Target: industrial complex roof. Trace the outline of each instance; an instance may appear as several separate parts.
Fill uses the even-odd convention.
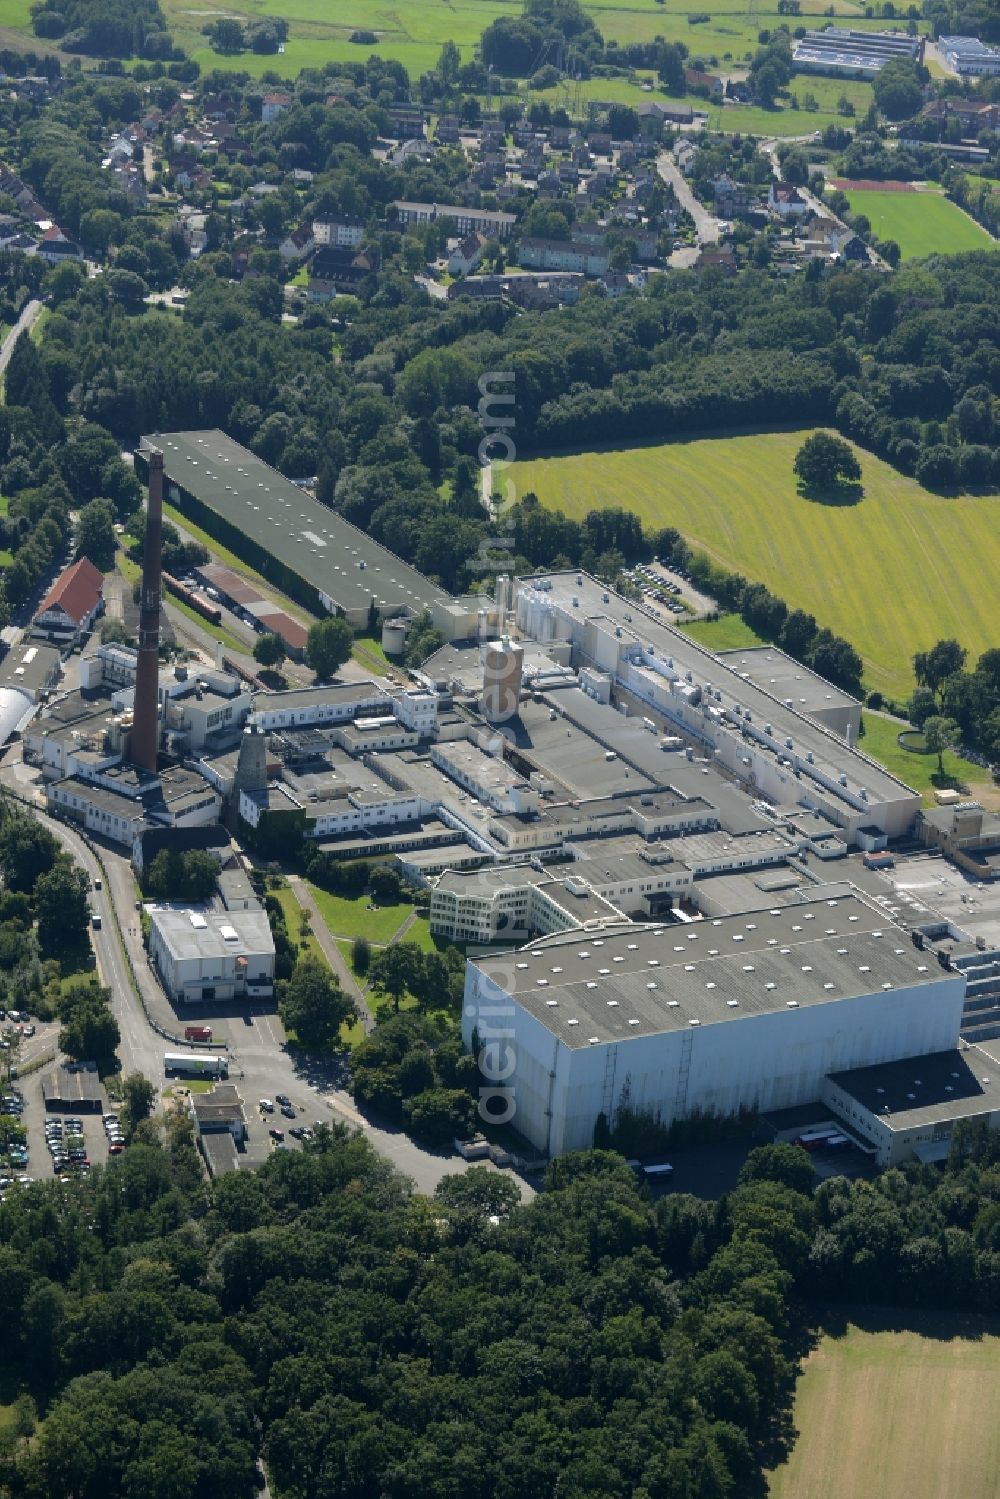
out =
[[[955,1118],[1000,1111],[1000,1074],[991,1058],[974,1045],[963,1049],[918,1056],[883,1064],[831,1074],[830,1080],[892,1131],[906,1130],[926,1124],[943,1123]]]
[[[767,646],[719,652],[719,659],[739,675],[755,684],[800,712],[805,714],[839,706],[855,706],[857,700],[775,647]]]
[[[618,595],[584,573],[566,572],[541,575],[520,585],[537,593],[539,603],[554,605],[594,629],[602,629],[626,646],[633,645],[644,661],[651,656],[673,663],[673,671],[703,687],[710,683],[715,690],[717,707],[724,716],[732,715],[737,704],[752,717],[742,721],[757,727],[770,723],[775,757],[785,752],[780,747],[791,737],[797,755],[813,757],[803,775],[803,790],[811,779],[825,778],[832,793],[857,798],[863,788],[870,802],[915,801],[916,793],[883,768],[798,711],[786,707],[781,697],[752,682],[744,681],[725,658],[712,654],[683,632],[661,622],[640,606]],[[740,732],[734,716],[733,729]]]
[[[491,978],[567,1047],[652,1035],[693,1025],[714,1024],[940,980],[947,976],[897,928],[855,895],[847,894],[749,913],[664,926],[633,924],[613,929],[555,934],[515,953],[470,959],[487,978]]]
[[[378,607],[404,608],[417,612],[447,598],[443,590],[220,431],[157,433],[143,439],[145,445],[163,450],[166,477],[253,540],[309,584],[347,610],[366,609],[373,598]]]

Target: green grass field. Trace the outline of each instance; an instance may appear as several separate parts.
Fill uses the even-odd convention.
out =
[[[799,1434],[788,1462],[770,1476],[770,1499],[963,1499],[995,1499],[1000,1462],[1000,1336],[965,1337],[925,1336],[915,1331],[866,1331],[852,1325],[843,1337],[825,1337],[807,1359],[797,1387],[793,1418]]]
[[[404,903],[370,909],[368,896],[359,896],[353,899],[329,893],[309,882],[309,890],[328,929],[334,936],[351,939],[356,936],[363,936],[373,943],[388,944],[411,913],[412,907]]]
[[[898,734],[908,725],[866,710],[863,716],[864,734],[858,745],[860,750],[886,767],[889,771],[914,789],[921,792],[925,805],[934,805],[934,788],[952,788],[968,793],[987,804],[996,803],[999,794],[989,777],[981,768],[949,751],[943,754],[944,775],[938,775],[936,755],[912,753],[898,743]]]
[[[496,17],[520,14],[519,0],[397,0],[392,7],[377,0],[339,0],[335,8],[321,0],[273,0],[266,12],[287,19],[291,28],[283,55],[222,57],[209,49],[201,29],[217,12],[196,9],[184,0],[163,0],[169,26],[177,41],[208,71],[214,68],[245,71],[257,76],[269,71],[293,78],[301,68],[320,66],[329,61],[363,61],[373,51],[403,63],[413,79],[435,66],[444,40],[454,39],[464,60],[471,60],[483,29]],[[778,25],[777,0],[764,0],[763,7],[752,14],[746,0],[710,0],[708,22],[692,25],[687,18],[698,8],[647,0],[583,0],[605,38],[621,42],[650,41],[657,36],[686,43],[693,58],[718,58],[721,66],[742,61],[756,47],[759,30]],[[877,29],[881,23],[866,18],[860,0],[834,0],[834,23]],[[0,24],[27,28],[29,10],[24,0],[0,0]],[[802,14],[797,24],[820,27],[829,24],[825,0],[802,0]],[[255,0],[235,0],[224,13],[257,17],[262,10]],[[375,45],[350,42],[355,30],[370,30],[378,36]],[[607,80],[599,97],[609,97]]]
[[[904,260],[935,254],[957,253],[998,246],[988,232],[939,192],[883,192],[875,190],[852,190],[847,194],[852,212],[867,215],[877,238],[894,240],[899,244]]]
[[[973,658],[999,641],[991,579],[1000,567],[1000,496],[940,498],[861,449],[865,496],[857,506],[829,506],[805,500],[797,493],[792,464],[807,430],[687,441],[537,459],[517,464],[513,476],[519,493],[533,490],[543,502],[579,519],[592,509],[614,504],[637,512],[648,527],[671,524],[721,565],[767,584],[791,606],[807,609],[824,625],[850,639],[864,658],[866,684],[899,699],[912,692],[911,655],[950,635],[961,640]]]

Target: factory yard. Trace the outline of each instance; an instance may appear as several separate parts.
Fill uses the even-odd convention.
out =
[[[850,1324],[842,1336],[825,1336],[806,1360],[797,1388],[793,1416],[798,1435],[788,1462],[770,1476],[770,1499],[991,1499],[996,1494],[1000,1455],[1000,1335],[976,1323],[954,1335],[961,1321],[952,1311],[938,1319],[904,1312],[887,1318],[884,1330],[872,1318],[862,1325]]]
[[[1000,566],[997,496],[941,498],[862,450],[864,496],[857,505],[823,505],[798,494],[792,465],[807,429],[672,442],[538,458],[516,464],[514,478],[519,495],[534,490],[542,503],[580,520],[589,510],[613,504],[638,513],[647,529],[671,525],[720,565],[766,584],[790,605],[813,612],[821,624],[850,640],[864,658],[866,687],[902,698],[912,692],[911,656],[947,636],[961,639],[973,659],[995,643],[995,614],[989,580]]]

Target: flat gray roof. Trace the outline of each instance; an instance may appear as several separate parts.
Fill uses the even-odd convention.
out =
[[[540,574],[519,584],[540,602],[555,604],[569,616],[616,636],[624,647],[634,644],[646,660],[650,650],[662,662],[673,661],[675,672],[684,677],[689,671],[694,685],[712,684],[717,691],[717,707],[730,713],[736,704],[752,711],[753,725],[773,724],[774,755],[784,753],[781,747],[786,737],[792,738],[796,754],[812,753],[814,759],[801,770],[804,793],[814,769],[825,772],[836,784],[839,774],[846,774],[848,785],[842,791],[856,795],[863,786],[874,803],[913,799],[917,794],[893,775],[802,713],[785,707],[782,698],[752,682],[744,681],[724,658],[705,649],[685,633],[653,617],[651,612],[613,592],[586,574],[572,572]],[[652,666],[637,669],[650,671],[658,683],[666,681]],[[826,794],[837,795],[837,791],[824,786]],[[730,732],[740,732],[734,722]],[[760,745],[759,753],[769,753]]]
[[[719,659],[734,671],[783,701],[791,700],[794,710],[804,713],[841,706],[860,706],[857,699],[837,687],[775,647],[765,646],[718,652]]]
[[[0,663],[0,684],[33,693],[46,686],[60,659],[60,652],[57,647],[33,642],[28,640],[12,648]]]
[[[941,981],[942,969],[912,945],[908,937],[854,894],[840,894],[794,905],[682,924],[637,924],[549,936],[515,953],[469,959],[568,1047],[574,1049],[588,1045],[595,1036],[602,1042],[645,1036],[876,993],[883,989]]]
[[[273,954],[274,946],[267,914],[263,911],[216,911],[146,906],[151,918],[172,957],[179,960],[248,954]],[[228,941],[224,933],[227,929],[235,931],[237,939]]]
[[[291,711],[325,704],[360,703],[376,698],[384,698],[387,709],[391,707],[391,697],[373,681],[332,683],[277,692],[265,692],[253,694],[253,712]]]
[[[145,808],[142,800],[74,777],[67,777],[53,783],[54,787],[59,787],[76,796],[81,800],[111,815],[122,818],[140,820],[145,816]]]
[[[335,600],[343,609],[366,609],[374,598],[376,606],[419,611],[447,598],[447,592],[319,502],[221,431],[154,433],[142,441],[163,451],[166,476],[278,559],[311,586]]]
[[[885,1064],[831,1074],[829,1079],[894,1132],[926,1124],[942,1123],[980,1113],[1000,1111],[1000,1073],[992,1059],[976,1046],[965,1049],[927,1054]]]

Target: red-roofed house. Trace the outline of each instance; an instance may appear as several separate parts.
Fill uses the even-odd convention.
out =
[[[768,201],[769,208],[783,218],[799,216],[809,211],[809,203],[801,194],[796,186],[784,183],[772,183],[769,190]]]
[[[261,118],[263,123],[271,123],[284,110],[291,104],[291,96],[285,92],[274,92],[266,94],[262,101],[262,109]]]
[[[40,630],[66,641],[75,640],[90,628],[94,620],[103,610],[103,575],[88,558],[81,558],[62,574],[43,601],[35,617],[35,624]]]
[[[65,235],[61,229],[54,225],[43,234],[37,250],[38,256],[52,264],[58,264],[68,260],[81,258],[81,252],[78,246]]]

